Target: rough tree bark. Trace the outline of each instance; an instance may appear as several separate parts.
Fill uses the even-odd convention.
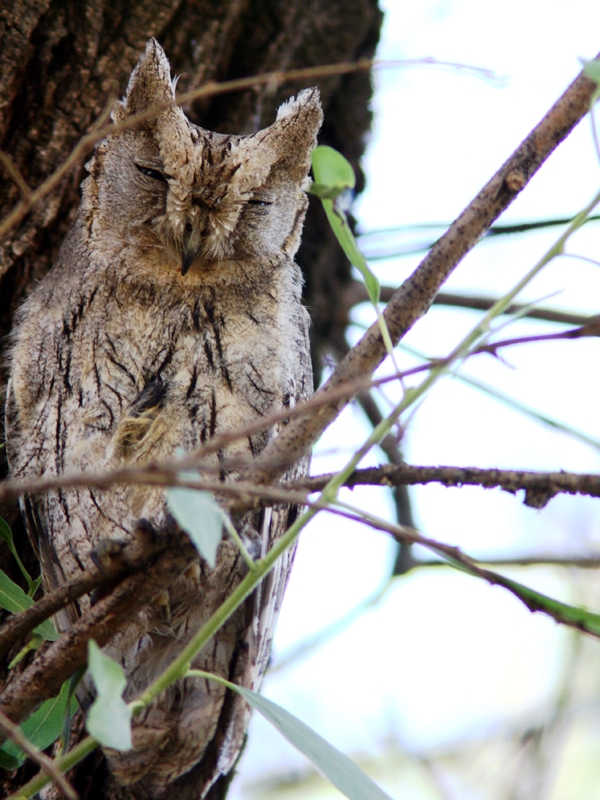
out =
[[[158,38],[168,54],[181,91],[193,90],[208,80],[225,80],[264,72],[352,60],[373,55],[382,19],[376,0],[162,0],[139,0],[113,4],[102,0],[12,0],[0,10],[0,150],[8,154],[31,189],[35,189],[62,162],[112,98],[121,96],[130,72],[150,36]],[[84,175],[84,160],[0,244],[0,392],[5,390],[5,357],[14,313],[32,286],[50,269],[79,201],[79,186]],[[350,280],[349,265],[341,253],[317,204],[311,204],[299,259],[306,278],[305,301],[311,312],[315,370],[318,375],[322,357],[329,350],[339,351],[347,321],[342,298]],[[371,120],[368,105],[371,89],[368,73],[319,80],[326,120],[319,140],[341,150],[359,174],[358,189],[363,187],[358,161]],[[187,109],[188,116],[208,129],[237,133],[252,132],[270,123],[279,104],[303,86],[288,84],[276,89],[268,86],[204,100]],[[75,781],[82,800],[107,797],[107,774],[101,754],[92,755],[79,769]],[[0,219],[4,218],[20,199],[19,188],[1,165]],[[19,525],[17,508],[4,506],[0,511],[14,526],[18,547],[29,564],[32,558]],[[5,792],[14,789],[36,770],[27,766],[1,784]],[[0,566],[18,580],[4,544],[0,542]],[[0,478],[5,475],[4,450],[0,450]]]

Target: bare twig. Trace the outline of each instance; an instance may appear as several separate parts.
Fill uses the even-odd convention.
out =
[[[59,770],[53,760],[47,756],[28,740],[17,726],[4,714],[0,711],[0,730],[22,750],[35,762],[39,765],[44,772],[53,780],[69,800],[77,800],[78,796],[63,774]]]
[[[288,70],[281,70],[217,83],[212,81],[196,89],[178,96],[176,101],[159,103],[118,123],[106,124],[114,99],[110,100],[88,134],[82,137],[64,162],[34,191],[23,192],[26,185],[15,166],[10,160],[5,165],[23,194],[23,198],[0,224],[0,240],[28,214],[32,207],[53,190],[61,181],[101,139],[134,128],[176,105],[185,105],[202,98],[236,92],[262,85],[278,86],[285,82],[309,81],[367,71],[376,68],[404,67],[422,65],[437,66],[456,69],[466,69],[489,79],[494,75],[487,70],[456,63],[439,61],[431,58],[377,62],[363,58],[357,61]]]
[[[505,310],[504,314],[522,314],[523,317],[543,320],[571,325],[586,325],[593,319],[586,315],[560,311],[555,309],[533,307],[526,303],[513,303]],[[474,296],[468,296],[446,292],[439,292],[433,302],[435,304],[489,311],[496,302],[497,298]]]
[[[579,613],[579,609],[569,607],[517,583],[512,580],[481,566],[480,562],[468,556],[458,548],[412,532],[408,529],[393,524],[365,512],[356,513],[331,507],[330,512],[367,525],[372,528],[390,533],[398,541],[420,544],[448,559],[460,568],[464,566],[466,573],[486,581],[491,585],[502,586],[523,603],[532,613],[541,612],[551,617],[557,622],[582,631],[600,639],[600,616],[592,614]]]
[[[103,137],[100,132],[109,116],[112,104],[112,100],[106,106],[89,133],[82,137],[64,162],[37,188],[29,194],[28,198],[21,200],[0,224],[0,240],[2,240],[13,227],[20,223],[34,205],[56,188],[65,175],[78,164],[93,147],[97,141]]]
[[[12,159],[7,153],[0,151],[0,161],[9,177],[15,184],[19,190],[24,201],[29,203],[32,193],[32,192],[19,170]]]
[[[548,341],[566,340],[589,337],[596,337],[600,336],[600,317],[594,317],[586,325],[558,333],[533,336],[519,337],[499,341],[479,346],[472,351],[471,355],[483,353],[490,353],[495,355],[498,349],[521,344],[536,343]]]
[[[368,376],[363,376],[338,387],[326,396],[316,395],[290,409],[283,409],[272,413],[236,430],[215,436],[182,458],[168,460],[159,463],[153,462],[137,467],[127,467],[101,473],[67,473],[63,475],[35,479],[0,482],[0,499],[11,499],[23,494],[41,493],[58,488],[85,486],[92,486],[98,488],[107,488],[113,485],[130,482],[161,485],[186,485],[185,481],[181,481],[178,473],[184,470],[198,468],[210,471],[210,465],[203,464],[203,460],[225,448],[229,444],[266,429],[281,421],[286,421],[295,417],[303,418],[320,405],[331,402],[332,398],[339,399],[353,396],[359,391],[397,380],[396,374],[372,381]],[[227,466],[236,467],[240,464],[219,462],[219,471]],[[248,462],[244,462],[244,466],[252,466]]]
[[[448,466],[416,466],[404,464],[402,465],[390,465],[356,470],[346,483],[347,487],[364,484],[394,486],[400,484],[411,485],[435,482],[450,487],[466,485],[480,486],[486,488],[498,487],[513,494],[520,490],[525,490],[525,504],[534,508],[541,508],[558,493],[577,494],[600,497],[600,475],[559,472],[541,472]],[[333,475],[323,475],[294,482],[289,487],[317,492],[325,486]]]
[[[584,326],[594,318],[587,315],[560,311],[555,309],[535,307],[525,303],[513,303],[505,310],[505,314],[518,314],[525,318],[538,319],[570,325]],[[466,295],[448,292],[439,292],[434,299],[432,304],[486,311],[490,310],[499,298]],[[356,280],[350,284],[345,293],[345,304],[349,308],[360,303],[370,302],[366,288],[363,282]],[[396,288],[388,286],[381,286],[381,301],[386,303],[393,297]]]
[[[484,558],[477,562],[483,566],[492,567],[519,567],[542,566],[556,566],[568,568],[589,569],[600,569],[600,556],[593,555],[585,556],[555,556],[533,555],[528,557]],[[412,563],[411,568],[426,568],[444,566],[449,566],[447,562],[441,560],[415,559]]]

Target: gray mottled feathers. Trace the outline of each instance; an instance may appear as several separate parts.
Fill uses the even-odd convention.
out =
[[[307,202],[303,188],[322,115],[316,90],[307,90],[281,108],[273,126],[245,138],[212,133],[190,123],[179,107],[169,107],[135,127],[112,135],[98,145],[84,184],[82,204],[55,266],[20,310],[14,342],[7,408],[7,446],[12,478],[58,475],[74,471],[95,472],[172,456],[177,448],[191,450],[214,435],[240,427],[309,396],[312,391],[306,312],[301,303],[301,274],[294,262]],[[116,778],[138,798],[198,798],[233,767],[249,717],[245,705],[215,684],[189,679],[176,684],[135,720],[133,752],[107,754]],[[146,518],[159,527],[165,523],[165,495],[161,489],[131,486],[102,492],[92,489],[65,490],[25,499],[24,510],[31,539],[41,560],[46,587],[54,587],[90,565],[90,549],[103,539],[130,537],[138,519]],[[245,574],[246,568],[232,542],[222,542],[214,571],[199,558],[160,601],[132,621],[106,648],[126,669],[130,698],[140,691],[170,662]],[[291,563],[289,554],[197,658],[193,665],[257,689],[267,661],[272,632]],[[175,97],[168,62],[160,46],[152,39],[131,77],[126,96],[113,115],[117,122]],[[280,507],[244,519],[244,530],[264,550],[282,534],[296,511]],[[266,431],[234,442],[208,465],[224,481],[230,475],[221,465],[232,457],[254,457],[277,431]],[[306,461],[289,474],[306,471]]]

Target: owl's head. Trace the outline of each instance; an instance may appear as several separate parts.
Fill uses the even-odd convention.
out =
[[[307,202],[304,188],[322,116],[318,90],[310,88],[281,106],[272,126],[249,136],[226,135],[210,132],[190,123],[181,109],[173,105],[131,129],[115,133],[99,144],[89,169],[93,186],[85,189],[94,196],[98,225],[151,250],[173,268],[180,268],[184,276],[188,270],[211,271],[224,262],[241,263],[258,256],[265,259],[284,253],[292,257],[296,251]],[[118,103],[112,117],[117,123],[176,98],[169,63],[160,45],[152,38],[131,76],[125,98]]]

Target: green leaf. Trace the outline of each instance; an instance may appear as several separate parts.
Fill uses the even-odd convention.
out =
[[[347,220],[346,214],[340,209],[335,206],[333,201],[329,199],[322,199],[322,203],[331,227],[348,259],[362,274],[371,302],[378,304],[380,297],[380,286],[378,280],[370,270],[364,257],[358,247]]]
[[[127,683],[122,667],[115,661],[101,651],[95,641],[88,640],[88,667],[93,679],[97,692],[97,696],[88,713],[86,721],[86,730],[102,745],[121,751],[132,749],[131,726],[131,710],[121,696]]]
[[[348,757],[340,752],[308,726],[290,713],[271,701],[247,689],[236,687],[237,691],[260,713],[279,730],[288,741],[311,760],[314,765],[350,800],[390,800],[389,796],[382,790]]]
[[[30,716],[20,727],[23,734],[29,741],[41,750],[47,749],[62,733],[63,722],[69,703],[69,687],[70,681],[65,681],[58,696],[44,702],[41,707]],[[26,756],[12,741],[6,741],[0,750],[1,755],[18,760],[19,764],[23,762]],[[72,705],[76,707],[76,700],[72,698]]]
[[[3,751],[3,748],[0,748],[0,768],[7,770],[12,770],[16,769],[22,765],[24,759],[17,758],[8,754]]]
[[[585,59],[579,59],[583,65],[583,71],[586,76],[600,86],[600,59],[587,60]]]
[[[312,152],[312,166],[315,182],[311,188],[312,192],[322,197],[327,196],[332,197],[331,190],[337,191],[334,197],[349,189],[353,189],[355,185],[355,175],[352,166],[344,156],[329,146],[319,146]],[[320,193],[325,191],[325,195]]]
[[[28,585],[29,592],[32,596],[34,592],[32,590],[34,582],[22,562],[16,550],[11,529],[4,519],[0,518],[0,539],[4,540],[7,544],[11,553],[15,559]]]
[[[33,600],[15,583],[0,569],[0,606],[8,611],[12,613],[17,613],[26,609],[33,605]]]
[[[223,534],[224,518],[224,513],[211,493],[206,491],[189,489],[181,487],[174,487],[168,490],[167,503],[169,509],[182,529],[187,532],[195,547],[211,569],[215,567],[217,550]]]
[[[31,597],[27,594],[2,571],[0,569],[0,606],[12,613],[18,613],[30,607],[34,602]],[[45,620],[33,630],[43,638],[50,641],[54,641],[59,638],[59,634],[56,629],[51,620]]]
[[[363,277],[368,294],[373,304],[378,304],[380,297],[380,287],[377,279],[370,270],[364,257],[358,247],[344,211],[335,204],[335,199],[346,190],[355,188],[355,175],[351,165],[344,156],[329,146],[319,146],[312,152],[312,165],[315,182],[310,189],[311,193],[320,197],[330,225],[335,235],[349,260],[359,271]]]

